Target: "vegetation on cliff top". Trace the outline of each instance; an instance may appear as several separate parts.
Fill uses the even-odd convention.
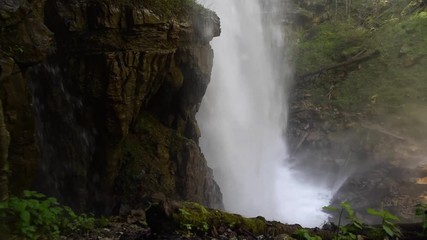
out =
[[[186,17],[190,16],[195,13],[206,12],[210,11],[206,9],[201,5],[194,0],[144,0],[142,3],[143,5],[157,14],[167,17]]]

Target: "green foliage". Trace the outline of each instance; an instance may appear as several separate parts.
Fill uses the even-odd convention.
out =
[[[297,46],[298,50],[296,58],[297,75],[301,75],[336,63],[344,60],[343,58],[350,57],[345,55],[352,54],[350,53],[356,51],[366,38],[367,32],[364,28],[354,27],[351,23],[345,22],[338,22],[336,23],[325,23],[315,27],[314,28],[302,33],[298,40]]]
[[[31,191],[24,191],[24,194],[22,198],[12,197],[4,201],[0,202],[0,222],[2,223],[0,226],[0,232],[10,235],[21,236],[27,239],[38,239],[42,237],[52,239],[58,239],[61,231],[73,231],[78,229],[87,230],[93,229],[95,224],[95,219],[91,216],[75,214],[69,207],[61,206],[55,198],[49,197],[37,192]]]
[[[427,87],[425,79],[425,67],[427,63],[427,14],[426,10],[401,17],[400,13],[407,1],[395,1],[390,6],[390,12],[381,14],[385,9],[377,9],[381,11],[376,13],[367,5],[368,1],[353,1],[353,9],[358,9],[358,14],[362,14],[363,25],[352,22],[343,21],[334,23],[324,22],[302,33],[298,39],[297,50],[295,55],[296,74],[300,75],[320,69],[326,66],[331,66],[348,58],[363,52],[367,53],[378,50],[380,55],[362,63],[349,65],[323,74],[315,81],[311,81],[309,88],[312,102],[323,105],[330,105],[346,111],[357,112],[363,115],[373,113],[378,115],[396,113],[403,116],[408,115],[408,104],[423,105],[427,95]],[[421,123],[409,124],[408,134],[421,139],[426,133],[421,126],[416,126]],[[420,114],[419,109],[415,114]]]
[[[393,238],[401,238],[402,235],[400,229],[396,226],[395,222],[399,220],[400,219],[396,216],[385,210],[381,210],[379,211],[369,208],[371,209],[367,209],[368,213],[374,216],[377,216],[382,218],[382,229],[384,233],[384,235]]]
[[[321,240],[323,239],[319,236],[315,235],[311,235],[309,231],[307,229],[301,228],[303,229],[298,229],[293,235],[296,239],[301,240]]]
[[[328,206],[323,208],[323,210],[335,212],[340,211],[338,229],[334,240],[357,240],[357,231],[363,230],[363,225],[362,221],[357,218],[354,211],[351,206],[348,202],[342,202],[341,205],[341,209],[334,207]],[[396,226],[394,222],[399,220],[398,217],[385,210],[378,211],[373,209],[368,209],[367,212],[373,216],[377,216],[382,218],[382,223],[381,230],[384,237],[396,238],[400,238],[402,235],[400,229]],[[341,227],[341,222],[344,211],[347,215],[347,218],[352,222],[349,224]]]
[[[184,233],[192,233],[205,234],[214,226],[223,226],[227,228],[242,228],[256,235],[263,234],[267,230],[265,219],[259,218],[245,218],[237,214],[233,214],[211,209],[207,209],[203,206],[199,204],[190,202],[185,202],[173,215],[174,222],[177,224]]]
[[[339,216],[338,229],[334,238],[334,240],[354,240],[358,238],[354,232],[354,230],[361,230],[363,229],[363,225],[362,221],[357,218],[354,211],[351,206],[349,202],[342,202],[341,205],[341,209],[335,207],[329,206],[322,207],[324,211],[335,212],[340,212]],[[343,215],[344,211],[347,215],[347,218],[351,223],[347,225],[341,225]]]
[[[355,227],[360,230],[363,229],[363,224],[361,220],[356,217],[355,213],[350,204],[351,203],[346,202],[342,202],[344,203],[341,203],[342,208],[347,212],[348,216],[348,218],[351,222],[351,224]]]
[[[178,214],[174,217],[178,219],[179,219],[180,228],[185,231],[191,231],[193,230],[201,232],[207,232],[209,229],[208,217],[209,213],[202,205],[192,204],[194,205],[189,205],[186,207],[179,208]]]
[[[427,20],[422,12],[413,16],[400,20],[395,20],[385,23],[380,30],[373,32],[371,38],[367,38],[365,42],[361,45],[371,50],[379,50],[381,54],[378,58],[373,59],[361,64],[361,68],[354,71],[349,72],[346,79],[334,85],[339,93],[333,103],[344,109],[352,109],[369,110],[377,112],[394,112],[400,109],[404,109],[408,103],[415,102],[424,101],[426,96],[425,69],[427,50]],[[418,127],[413,130],[415,134],[424,136],[425,132],[422,134],[418,133],[420,128]],[[376,101],[372,101],[372,96],[376,96]]]
[[[423,228],[422,235],[425,236],[426,236],[427,222],[427,204],[417,204],[416,207],[415,212],[416,216],[422,217],[423,221],[422,222],[422,230]]]

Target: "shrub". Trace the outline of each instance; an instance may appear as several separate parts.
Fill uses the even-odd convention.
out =
[[[399,219],[398,217],[385,210],[381,210],[379,211],[369,208],[371,209],[367,209],[367,212],[372,215],[375,216],[381,217],[382,221],[382,229],[385,237],[400,239],[402,235],[400,229],[396,226],[395,222],[400,220]]]
[[[41,237],[46,237],[49,239],[58,239],[61,231],[81,229],[86,230],[94,228],[95,220],[93,217],[85,215],[77,215],[69,207],[61,206],[55,198],[49,197],[37,192],[31,191],[24,191],[24,194],[22,198],[16,197],[12,197],[4,201],[0,202],[0,232],[7,235],[14,236],[21,236],[27,239],[38,239]]]
[[[339,212],[338,228],[334,240],[353,240],[357,239],[357,236],[354,230],[362,230],[363,228],[363,224],[361,220],[357,218],[355,212],[351,206],[350,203],[346,202],[342,202],[341,205],[341,209],[339,209],[335,207],[329,206],[323,207],[323,210],[333,212]],[[345,212],[347,213],[347,218],[351,223],[348,225],[342,225],[341,223],[344,211]]]

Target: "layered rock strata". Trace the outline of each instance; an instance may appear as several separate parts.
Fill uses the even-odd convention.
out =
[[[16,193],[25,188],[33,187],[60,199],[78,209],[104,213],[141,203],[143,199],[153,193],[161,192],[172,198],[195,201],[212,207],[221,208],[222,204],[220,191],[198,145],[199,132],[195,116],[210,79],[213,54],[208,42],[219,33],[219,19],[214,13],[200,8],[188,16],[177,18],[162,18],[140,4],[114,3],[101,1],[48,1],[44,4],[27,2],[14,8],[3,8],[6,18],[1,36],[2,46],[0,61],[9,71],[2,70],[1,94],[6,124],[11,136],[8,159],[12,174],[9,180],[12,191]],[[38,4],[39,8],[23,9],[32,4]],[[15,14],[20,11],[28,11],[21,15]]]

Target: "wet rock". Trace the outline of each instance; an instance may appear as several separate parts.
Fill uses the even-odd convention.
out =
[[[2,201],[8,198],[9,194],[8,179],[9,170],[8,155],[8,150],[10,142],[10,136],[8,131],[7,131],[4,119],[3,109],[1,99],[0,101],[0,201]]]
[[[169,197],[192,200],[214,207],[222,207],[222,197],[197,143],[200,135],[195,116],[210,79],[213,54],[208,42],[220,32],[218,17],[211,11],[199,11],[190,17],[169,19],[161,18],[138,3],[119,3],[100,1],[48,1],[46,5],[44,1],[3,1],[0,5],[0,90],[6,125],[11,137],[11,143],[8,158],[12,172],[10,182],[13,193],[34,186],[39,190],[59,198],[62,202],[77,209],[94,211],[98,213],[111,213],[113,206],[138,206],[143,199],[154,192],[162,191]],[[143,124],[155,121],[155,128],[149,129]],[[165,184],[160,191],[157,186]],[[157,135],[160,130],[166,135]]]
[[[173,213],[178,211],[178,207],[176,203],[173,203],[168,200],[163,200],[157,201],[153,199],[154,201],[146,212],[146,217],[147,223],[151,230],[155,233],[162,233],[160,234],[168,233],[172,233],[179,228],[179,223],[176,223],[173,219]]]

